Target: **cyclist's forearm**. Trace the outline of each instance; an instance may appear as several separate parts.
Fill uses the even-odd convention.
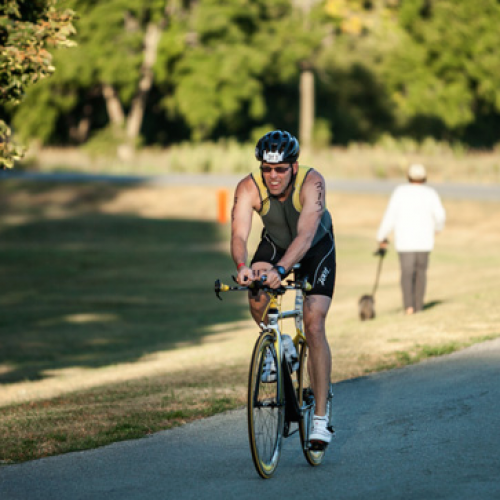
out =
[[[231,255],[236,266],[241,263],[246,264],[248,255],[247,246],[247,242],[240,237],[233,236],[231,239]]]
[[[276,265],[283,266],[286,270],[290,270],[296,263],[300,262],[310,248],[313,240],[314,234],[307,234],[305,235],[299,235],[294,239],[289,247],[283,256],[280,260]]]

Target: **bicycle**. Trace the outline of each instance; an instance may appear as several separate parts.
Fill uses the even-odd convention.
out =
[[[271,289],[263,284],[265,276],[260,281],[256,281],[247,286],[228,286],[217,280],[215,284],[215,293],[220,300],[220,292],[239,291],[249,291],[256,295],[261,289],[270,295],[267,311],[267,323],[260,322],[260,333],[253,350],[249,372],[247,412],[249,441],[253,462],[258,473],[264,480],[272,477],[278,465],[282,446],[282,440],[298,432],[304,456],[311,466],[317,466],[322,463],[326,450],[326,445],[320,446],[309,441],[315,406],[315,401],[308,373],[307,361],[308,349],[303,327],[303,297],[311,287],[306,278],[301,282],[291,280],[277,289]],[[290,363],[286,358],[282,335],[278,321],[294,317],[296,332],[293,342],[298,354],[299,366],[297,370],[292,372]],[[291,310],[281,311],[279,298],[289,290],[296,290],[295,307]],[[333,433],[332,410],[333,391],[330,383],[327,407],[329,418],[329,428]],[[298,423],[298,428],[291,432],[291,423]],[[268,368],[274,364],[274,371]],[[295,266],[294,271],[299,267]]]

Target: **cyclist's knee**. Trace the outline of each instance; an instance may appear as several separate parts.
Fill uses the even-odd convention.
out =
[[[305,329],[313,335],[324,335],[326,327],[326,315],[323,311],[319,310],[314,311],[312,310],[304,310],[304,325]]]
[[[267,295],[261,292],[260,291],[257,295],[253,295],[249,292],[249,305],[252,316],[258,325],[263,320],[263,316],[266,310],[269,299]]]
[[[317,346],[322,346],[326,341],[326,336],[325,325],[324,321],[316,320],[318,321],[311,321],[306,324],[305,325],[306,336],[308,345],[313,348]]]

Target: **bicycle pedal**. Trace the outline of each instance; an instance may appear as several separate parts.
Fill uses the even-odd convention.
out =
[[[309,445],[309,449],[312,451],[325,451],[329,444],[322,441],[318,441],[314,440],[315,441],[310,441]]]

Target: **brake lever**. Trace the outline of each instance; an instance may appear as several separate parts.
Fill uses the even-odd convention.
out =
[[[214,289],[216,295],[218,299],[222,301],[222,299],[220,295],[221,289],[221,283],[219,279],[218,278],[215,282]]]

